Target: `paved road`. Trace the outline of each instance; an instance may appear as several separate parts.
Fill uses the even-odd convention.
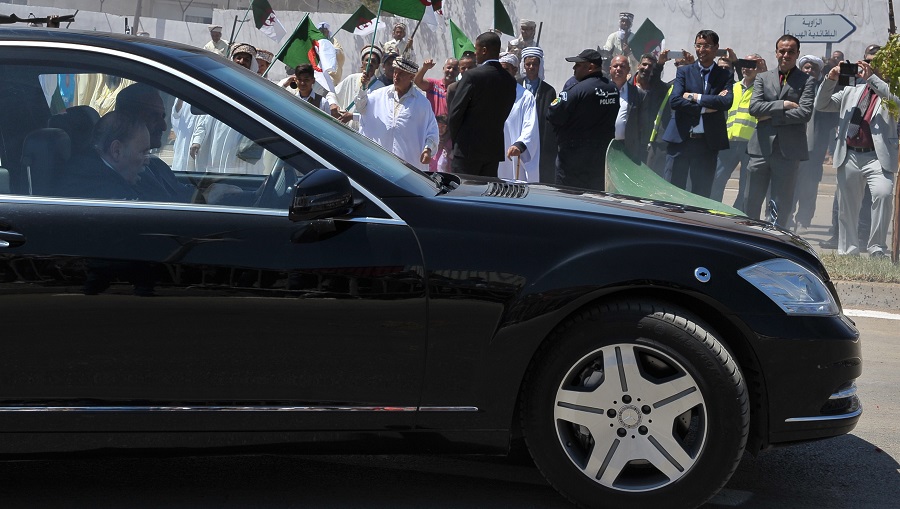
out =
[[[569,508],[527,460],[501,458],[386,456],[350,456],[246,457],[234,456],[214,458],[120,458],[15,462],[0,463],[0,504],[4,509],[41,507],[80,508],[308,508],[530,508]],[[708,509],[736,508],[749,509],[789,508],[796,509],[900,507],[900,374],[900,337],[895,333],[899,321],[873,318],[855,318],[863,334],[865,372],[858,385],[866,408],[860,424],[852,435],[775,450],[755,458],[747,455],[725,490],[708,505]]]

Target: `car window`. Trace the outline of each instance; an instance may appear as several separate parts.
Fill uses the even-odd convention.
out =
[[[248,118],[211,104],[192,105],[183,98],[130,75],[113,73],[104,65],[49,66],[31,65],[0,65],[0,94],[0,193],[37,196],[175,203],[287,209],[293,184],[311,170],[323,164]]]

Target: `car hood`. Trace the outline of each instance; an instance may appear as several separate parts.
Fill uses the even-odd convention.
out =
[[[756,238],[763,243],[789,244],[818,258],[814,249],[800,237],[773,224],[737,215],[692,206],[554,185],[517,183],[497,180],[471,179],[463,177],[458,187],[446,195],[449,199],[480,202],[515,207],[526,207],[576,215],[600,215],[608,217],[619,217],[637,221],[667,222],[676,223],[683,227],[718,230],[727,235],[748,235]]]

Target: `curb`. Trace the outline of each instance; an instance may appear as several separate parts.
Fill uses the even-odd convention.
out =
[[[856,308],[878,310],[893,312],[900,312],[900,284],[867,282],[851,281],[833,281],[843,308]]]

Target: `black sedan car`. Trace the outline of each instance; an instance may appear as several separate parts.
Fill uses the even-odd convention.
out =
[[[816,255],[803,240],[770,224],[679,205],[559,187],[419,172],[271,82],[208,52],[164,41],[61,30],[1,28],[0,47],[0,453],[8,457],[103,450],[168,448],[182,451],[504,453],[522,437],[538,467],[564,496],[584,507],[692,507],[702,504],[726,483],[745,451],[848,433],[862,414],[854,380],[861,375],[859,331],[842,313],[833,284]],[[139,111],[150,141],[133,151],[144,159],[134,186],[155,182],[169,194],[120,195],[107,188],[127,144],[106,143],[98,118],[127,108]]]

